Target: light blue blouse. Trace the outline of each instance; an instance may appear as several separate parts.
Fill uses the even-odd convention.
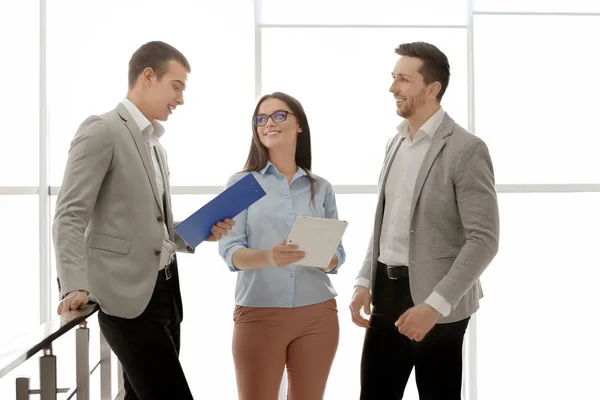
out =
[[[306,172],[300,167],[289,184],[285,176],[279,173],[276,167],[269,162],[262,170],[252,173],[267,194],[235,218],[235,225],[230,232],[219,241],[219,253],[231,270],[238,272],[235,296],[236,304],[251,307],[298,307],[319,303],[338,296],[326,272],[316,268],[293,264],[281,268],[266,266],[259,269],[238,271],[233,265],[232,258],[235,251],[241,248],[264,250],[287,238],[291,230],[296,216],[305,216],[338,219],[335,196],[332,186],[328,181],[313,174],[317,184],[313,204],[311,200],[310,182]],[[336,273],[345,260],[345,252],[341,242],[336,251],[338,265],[332,273]],[[247,173],[237,173],[228,180],[227,188],[240,179]]]

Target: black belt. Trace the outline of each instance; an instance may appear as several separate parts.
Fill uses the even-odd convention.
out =
[[[388,278],[392,280],[396,280],[400,278],[406,278],[409,276],[409,272],[408,267],[403,265],[397,266],[392,266],[381,263],[382,267],[386,270]]]
[[[172,263],[162,268],[164,269],[159,270],[158,277],[159,280],[164,280],[166,281],[172,278],[172,273],[171,266],[174,264]]]

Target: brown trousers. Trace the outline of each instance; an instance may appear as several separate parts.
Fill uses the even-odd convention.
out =
[[[322,400],[331,366],[337,349],[339,338],[339,325],[335,298],[324,302],[308,306],[293,308],[260,308],[236,306],[234,314],[233,354],[235,366],[239,400],[277,400],[284,368],[287,365],[288,377],[288,400]]]

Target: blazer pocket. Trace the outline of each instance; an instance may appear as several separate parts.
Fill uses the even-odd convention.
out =
[[[443,260],[454,259],[458,256],[456,255],[452,255],[450,256],[444,256],[432,257],[437,260]]]
[[[108,251],[121,254],[126,254],[130,251],[131,241],[123,239],[105,235],[99,234],[90,234],[88,241],[88,246],[92,248],[97,249]]]

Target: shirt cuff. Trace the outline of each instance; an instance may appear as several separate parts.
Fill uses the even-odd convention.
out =
[[[425,303],[431,306],[443,316],[445,317],[449,315],[452,310],[452,307],[450,303],[438,293],[434,291],[425,301]]]
[[[231,271],[236,272],[241,271],[233,266],[233,256],[236,251],[242,248],[246,248],[246,246],[238,244],[234,246],[227,251],[227,254],[225,259],[226,263]]]
[[[370,290],[370,280],[362,277],[358,277],[355,282],[355,287],[358,286],[362,286]]]
[[[338,250],[336,250],[335,255],[337,258],[337,264],[333,270],[325,272],[328,274],[337,274],[338,271],[340,267],[343,262],[341,252]]]

